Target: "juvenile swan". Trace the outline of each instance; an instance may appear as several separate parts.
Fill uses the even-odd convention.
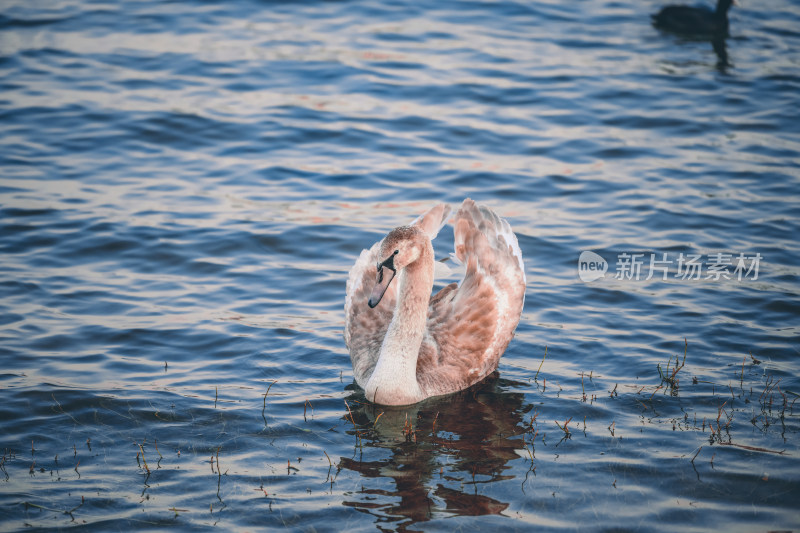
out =
[[[356,381],[364,390],[368,401],[387,405],[409,405],[430,397],[460,391],[480,381],[496,369],[498,361],[512,338],[523,309],[525,286],[524,266],[517,238],[507,222],[485,207],[466,198],[454,218],[455,258],[466,266],[461,283],[447,285],[433,296],[434,256],[431,241],[447,221],[451,210],[447,204],[437,205],[408,225],[396,228],[368,250],[363,250],[350,272],[346,290],[344,339],[349,349]]]

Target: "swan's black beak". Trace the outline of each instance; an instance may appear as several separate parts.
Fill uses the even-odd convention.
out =
[[[393,261],[397,251],[384,261],[377,265],[377,280],[369,298],[368,303],[369,307],[372,308],[376,307],[384,295],[396,273]]]

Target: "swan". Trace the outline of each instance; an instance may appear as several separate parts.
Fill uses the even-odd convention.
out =
[[[652,15],[653,25],[666,31],[688,35],[718,37],[725,37],[728,33],[728,19],[727,14],[734,0],[718,0],[715,10],[702,6],[672,5],[666,6],[656,14]]]
[[[467,388],[483,379],[496,369],[499,360],[513,336],[523,309],[526,282],[521,251],[516,237],[508,223],[488,208],[466,198],[453,219],[455,259],[465,265],[464,277],[458,284],[451,283],[432,296],[434,273],[434,254],[431,242],[448,220],[451,209],[447,204],[436,205],[408,225],[395,228],[368,250],[363,250],[350,271],[346,287],[344,340],[349,350],[355,379],[369,401],[385,405],[411,405],[430,397],[444,395]]]

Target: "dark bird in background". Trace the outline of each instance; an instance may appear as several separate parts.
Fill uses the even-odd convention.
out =
[[[666,6],[659,12],[652,16],[654,26],[662,30],[689,36],[719,38],[728,37],[728,19],[727,14],[734,0],[718,0],[715,10],[702,6],[672,5]]]

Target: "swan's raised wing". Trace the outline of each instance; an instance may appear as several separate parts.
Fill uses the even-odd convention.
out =
[[[425,214],[421,215],[410,224],[412,226],[417,226],[425,232],[428,237],[432,240],[437,236],[439,232],[447,223],[452,208],[447,204],[442,203],[430,209]]]
[[[459,284],[448,285],[432,298],[429,308],[428,334],[424,340],[417,366],[419,382],[422,388],[435,394],[443,394],[465,388],[481,380],[496,368],[498,361],[511,339],[520,318],[524,301],[525,285],[524,267],[518,242],[508,223],[490,210],[466,199],[456,215],[454,221],[455,255],[466,267],[464,278]]]
[[[386,332],[394,314],[396,304],[398,282],[389,285],[378,306],[374,308],[368,307],[368,301],[376,281],[377,272],[376,265],[380,260],[378,256],[383,238],[367,250],[363,250],[350,272],[346,289],[344,340],[350,351],[356,382],[363,388],[374,370]],[[447,221],[451,210],[447,204],[438,204],[409,224],[419,226],[432,240]]]

